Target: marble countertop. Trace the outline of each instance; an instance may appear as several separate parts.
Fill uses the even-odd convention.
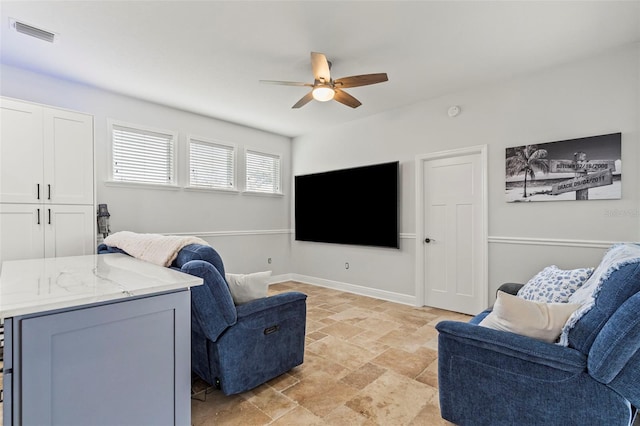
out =
[[[201,278],[133,258],[123,254],[109,254],[7,261],[3,262],[0,272],[0,317],[5,318],[59,309],[74,307],[88,304],[193,287],[204,283]]]

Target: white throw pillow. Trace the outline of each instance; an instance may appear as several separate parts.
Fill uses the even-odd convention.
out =
[[[267,296],[269,280],[273,271],[266,271],[247,274],[238,274],[226,273],[225,276],[233,299],[235,304],[238,305],[249,302],[256,299],[262,298]]]
[[[564,325],[572,313],[579,308],[580,304],[558,303],[548,303],[529,301],[514,295],[499,291],[492,312],[479,323],[479,325],[497,330],[506,331],[538,339],[552,344],[558,339]]]
[[[559,269],[556,265],[552,265],[545,268],[537,274],[531,279],[518,291],[517,295],[522,298],[527,300],[550,303],[563,303],[568,301],[570,296],[574,294],[586,281],[590,277],[593,272],[594,268],[583,268],[568,270]]]

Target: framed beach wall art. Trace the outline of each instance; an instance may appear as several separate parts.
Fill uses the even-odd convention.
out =
[[[532,145],[526,145],[506,148],[506,167],[505,194],[507,202],[523,202],[544,201],[621,199],[621,185],[622,170],[621,151],[621,133],[607,134]]]

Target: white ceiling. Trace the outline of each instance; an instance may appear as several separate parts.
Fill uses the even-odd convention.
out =
[[[561,64],[640,40],[640,1],[310,1],[33,1],[1,1],[1,63],[31,70],[284,135],[295,136],[311,132],[325,126],[348,122],[473,86],[488,84]],[[361,101],[363,105],[354,110],[336,102],[312,102],[300,109],[290,108],[309,88],[261,84],[259,80],[313,81],[310,65],[310,51],[323,52],[332,63],[332,78],[386,71],[389,82],[346,90]],[[50,44],[10,30],[10,17],[58,34],[58,42]]]

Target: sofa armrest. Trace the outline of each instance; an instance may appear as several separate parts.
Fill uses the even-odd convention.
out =
[[[278,306],[298,301],[306,301],[307,295],[300,292],[290,291],[291,292],[280,293],[275,295],[254,300],[253,301],[236,306],[238,318],[242,318],[257,314],[258,312],[269,311]]]
[[[586,367],[586,356],[574,349],[544,342],[531,338],[508,332],[496,330],[468,323],[455,321],[441,321],[435,326],[439,333],[439,351],[443,350],[449,339],[465,346],[467,351],[471,351],[481,357],[480,353],[490,354],[496,364],[500,364],[499,359],[503,358],[507,361],[517,359],[542,366],[549,367],[567,372],[578,373],[584,371]]]
[[[521,283],[504,283],[496,290],[498,291],[502,291],[509,294],[516,295],[519,290],[525,285]]]

